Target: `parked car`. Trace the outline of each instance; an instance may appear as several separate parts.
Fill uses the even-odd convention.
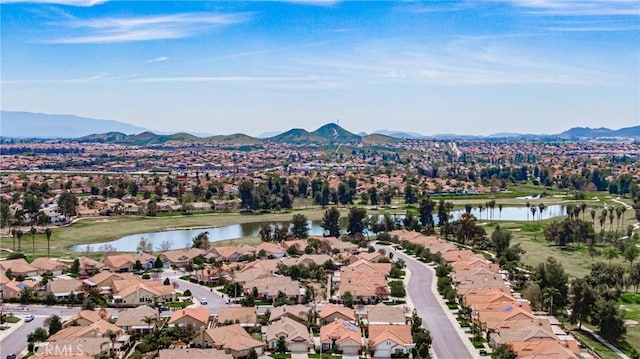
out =
[[[32,315],[27,315],[26,317],[25,315],[24,321],[26,322],[30,322],[34,320],[34,316]]]
[[[208,303],[208,302],[207,298],[203,297],[200,299],[200,303],[203,305],[207,305]]]
[[[6,359],[16,359],[17,355],[14,353],[10,353],[12,354],[8,354],[6,357]]]

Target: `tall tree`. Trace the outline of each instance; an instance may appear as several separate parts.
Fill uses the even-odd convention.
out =
[[[78,203],[76,196],[71,193],[67,192],[62,192],[57,201],[58,207],[61,213],[66,217],[75,216],[76,214],[76,207]]]
[[[354,235],[363,233],[366,227],[365,220],[366,222],[366,209],[354,207],[349,210],[348,217],[347,231],[350,235]]]
[[[302,214],[295,214],[292,219],[291,226],[291,232],[296,238],[301,239],[306,239],[309,235],[309,231],[308,220],[306,216]]]
[[[549,295],[553,301],[555,307],[563,307],[567,304],[568,281],[568,277],[564,270],[563,266],[553,257],[548,257],[546,261],[538,264],[535,270],[534,274],[536,281],[544,293],[549,293]]]
[[[420,223],[425,227],[434,226],[433,213],[435,207],[435,203],[428,195],[420,200],[419,210],[420,216]]]
[[[52,234],[52,230],[50,228],[46,228],[45,231],[45,233],[47,241],[47,256],[49,259],[50,255],[50,243]]]
[[[328,236],[332,237],[336,237],[336,238],[340,236],[340,227],[339,225],[340,213],[338,209],[333,207],[325,211],[322,221],[321,226],[327,233],[328,231]]]
[[[573,280],[570,290],[569,297],[570,307],[571,311],[569,319],[572,324],[578,324],[578,329],[580,329],[583,322],[587,321],[592,314],[596,304],[597,294],[593,288],[583,278]]]
[[[238,191],[240,196],[241,202],[241,206],[244,208],[254,208],[254,194],[253,196],[254,185],[253,181],[249,180],[243,180],[238,187]]]
[[[618,303],[613,300],[599,300],[596,306],[596,309],[592,317],[592,323],[597,326],[598,326],[600,335],[610,341],[619,341],[626,332],[623,316],[620,312]]]
[[[30,227],[30,231],[32,238],[32,256],[35,256],[35,240],[36,228],[32,226]]]

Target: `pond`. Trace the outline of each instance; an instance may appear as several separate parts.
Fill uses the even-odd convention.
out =
[[[264,222],[257,221],[248,223],[236,224],[226,226],[205,228],[176,230],[144,233],[125,236],[115,241],[100,243],[75,245],[70,249],[77,252],[88,251],[103,251],[106,246],[110,246],[112,250],[128,252],[135,252],[141,237],[151,241],[154,250],[159,250],[164,243],[169,243],[169,248],[174,249],[190,247],[193,239],[200,233],[205,231],[209,233],[209,238],[211,242],[249,237],[259,237],[259,229]],[[477,208],[473,208],[471,213],[483,220],[488,220],[491,215],[494,220],[525,221],[533,217],[528,207],[503,207],[502,212],[496,207],[493,211],[484,209],[481,214]],[[550,205],[542,212],[542,219],[550,218],[565,215],[565,205]],[[324,231],[321,227],[321,221],[309,221],[310,235],[317,236],[322,236]],[[289,227],[291,222],[285,221],[278,221],[274,222],[267,222],[274,226]],[[465,210],[461,209],[452,212],[452,218],[457,219]],[[346,227],[346,218],[341,217],[341,227],[343,231]],[[539,211],[536,211],[536,219],[539,219]],[[437,223],[437,217],[434,216],[434,222]],[[399,219],[404,215],[397,215]]]

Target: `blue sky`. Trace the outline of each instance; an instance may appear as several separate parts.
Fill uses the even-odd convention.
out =
[[[187,131],[226,134],[241,132],[253,135],[296,127],[311,130],[337,120],[351,132],[391,129],[424,133],[492,134],[496,132],[557,133],[574,126],[618,128],[640,124],[640,3],[636,0],[604,1],[545,0],[389,1],[344,1],[210,2],[53,0],[30,2],[1,0],[1,109],[63,114],[118,120],[160,131]]]

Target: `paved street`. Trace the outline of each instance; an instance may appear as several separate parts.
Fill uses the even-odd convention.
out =
[[[179,279],[184,273],[178,272],[176,273],[166,272],[161,275],[162,278],[168,277],[172,283],[176,282],[178,290],[183,292],[188,289],[191,291],[193,298],[199,302],[202,298],[206,298],[208,303],[204,306],[210,309],[213,314],[217,314],[219,306],[227,306],[227,295],[224,299],[216,292],[204,286]]]
[[[479,355],[472,355],[460,337],[458,332],[447,316],[447,314],[438,301],[431,289],[432,283],[435,276],[434,271],[427,268],[420,262],[406,255],[400,251],[393,251],[395,256],[405,260],[407,267],[411,273],[407,292],[411,299],[419,316],[423,319],[423,324],[426,329],[430,330],[433,340],[433,350],[438,358],[446,359],[451,358],[461,359],[466,358],[474,358]]]
[[[0,344],[0,358],[6,358],[6,355],[12,353],[19,353],[27,348],[27,335],[38,327],[43,326],[45,319],[52,315],[56,314],[64,319],[80,311],[79,307],[72,308],[47,306],[28,306],[30,310],[24,311],[14,311],[15,315],[21,318],[28,314],[34,315],[35,319],[28,323],[21,322],[22,324],[8,335],[3,335]],[[11,306],[5,305],[4,312],[11,312]]]

